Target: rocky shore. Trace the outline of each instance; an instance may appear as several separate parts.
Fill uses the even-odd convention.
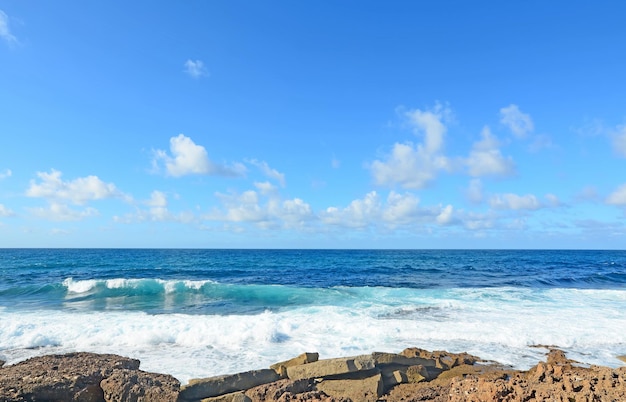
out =
[[[376,352],[368,355],[320,360],[317,353],[305,353],[287,361],[277,363],[268,368],[241,373],[193,380],[183,386],[172,376],[141,371],[138,360],[115,355],[82,353],[36,357],[14,365],[4,366],[0,363],[0,402],[8,401],[161,402],[257,402],[268,401],[385,402],[436,401],[440,402],[505,401],[626,401],[626,366],[615,369],[598,366],[583,366],[569,359],[559,349],[550,349],[546,359],[527,371],[516,371],[465,353],[456,354],[439,351],[431,352],[416,348],[409,348],[398,354]]]

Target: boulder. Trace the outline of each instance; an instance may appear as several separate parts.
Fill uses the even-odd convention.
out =
[[[383,393],[383,383],[381,373],[377,373],[368,377],[353,379],[325,379],[315,385],[317,389],[330,396],[340,398],[348,398],[353,401],[366,402],[376,402]]]
[[[319,353],[309,353],[307,352],[289,360],[277,363],[270,366],[270,368],[277,372],[282,378],[287,378],[287,368],[292,367],[298,365],[306,364],[318,361],[319,357]]]
[[[116,355],[85,353],[80,352],[61,355],[51,355],[32,358],[16,364],[0,368],[0,401],[14,401],[37,400],[98,402],[105,401],[103,391],[100,384],[103,379],[109,376],[116,370],[137,370],[140,361]]]
[[[262,384],[271,383],[281,378],[273,369],[264,369],[262,370],[255,370],[236,374],[190,380],[189,384],[182,387],[179,395],[179,399],[186,400],[194,400],[222,395],[252,388]]]
[[[138,370],[116,370],[108,377],[102,380],[100,384],[106,402],[177,402],[180,385],[178,380],[169,375],[149,373]]]
[[[287,374],[289,379],[294,380],[313,378],[320,378],[329,376],[333,376],[361,371],[371,370],[375,368],[376,363],[370,354],[352,357],[319,360],[316,362],[295,366],[287,367]]]

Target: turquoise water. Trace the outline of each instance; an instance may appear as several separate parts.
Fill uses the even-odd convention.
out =
[[[124,354],[142,360],[142,369],[170,373],[185,381],[190,378],[258,368],[305,351],[318,351],[324,357],[383,351],[398,351],[409,346],[467,352],[525,369],[543,357],[544,350],[530,346],[539,344],[560,346],[579,361],[615,366],[621,364],[614,356],[626,353],[626,251],[374,250],[251,250],[1,249],[0,254],[0,358],[13,362],[39,354],[81,350]]]

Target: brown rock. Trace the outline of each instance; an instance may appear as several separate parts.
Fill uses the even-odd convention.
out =
[[[299,365],[311,363],[318,361],[319,357],[319,353],[310,353],[306,352],[298,356],[289,360],[274,364],[269,368],[274,370],[283,378],[287,378],[287,368]]]
[[[314,391],[313,381],[305,380],[292,381],[287,379],[283,379],[275,382],[258,386],[248,390],[244,393],[254,402],[269,402],[278,401],[282,399],[287,400],[291,400],[295,395]]]
[[[63,355],[53,355],[36,357],[17,364],[0,368],[0,401],[16,401],[37,400],[60,401],[82,401],[87,402],[104,401],[104,394],[100,384],[103,379],[109,376],[117,369],[138,370],[139,361],[115,355],[101,355],[89,353],[72,353]]]
[[[109,377],[102,380],[100,385],[104,394],[104,398],[106,402],[177,402],[180,387],[180,382],[171,376],[162,374],[149,373],[137,370],[115,370]]]
[[[378,373],[368,377],[357,379],[325,379],[315,385],[317,390],[321,391],[328,395],[336,397],[348,398],[353,401],[366,402],[376,402],[383,392],[383,383],[381,374]]]
[[[352,357],[320,360],[312,363],[290,367],[287,368],[288,378],[292,380],[315,378],[319,378],[356,372],[371,370],[375,368],[375,361],[370,354]]]
[[[249,402],[253,401],[242,391],[238,391],[240,392],[231,393],[213,397],[206,398],[201,400],[201,402]]]
[[[234,392],[246,390],[260,385],[277,381],[280,377],[274,370],[268,369],[262,370],[255,370],[242,373],[206,378],[190,380],[189,384],[182,387],[178,398],[185,400],[194,400],[212,397]]]

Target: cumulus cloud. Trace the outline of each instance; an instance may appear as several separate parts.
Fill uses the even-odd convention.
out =
[[[246,170],[244,165],[238,163],[228,166],[213,163],[209,158],[206,149],[202,146],[197,144],[190,138],[181,133],[178,136],[170,138],[170,156],[165,150],[158,150],[154,151],[153,165],[157,167],[161,161],[165,164],[166,175],[177,177],[192,174],[197,174],[216,175],[230,177],[238,177],[244,175]]]
[[[13,211],[2,204],[0,204],[0,217],[7,217],[14,216],[14,212]]]
[[[353,228],[364,229],[382,224],[388,228],[394,228],[400,226],[408,227],[419,224],[428,225],[436,224],[441,225],[451,223],[453,219],[453,206],[421,207],[419,198],[410,193],[401,194],[391,191],[386,200],[382,200],[376,190],[368,193],[361,199],[354,200],[347,206],[343,208],[333,207],[328,208],[320,214],[321,221],[329,225]]]
[[[7,15],[0,9],[0,37],[8,43],[11,44],[17,43],[17,39],[11,32],[9,28],[9,19]]]
[[[499,148],[499,143],[496,137],[492,135],[489,127],[484,127],[481,133],[482,140],[474,143],[466,162],[470,175],[475,177],[492,175],[495,176],[509,176],[514,172],[515,166],[511,157],[504,157]]]
[[[491,207],[495,209],[510,210],[536,210],[541,208],[542,206],[536,196],[529,194],[521,196],[513,193],[508,193],[504,194],[499,194],[492,197],[489,202]]]
[[[184,64],[186,73],[193,78],[199,78],[203,76],[207,76],[209,75],[208,71],[205,67],[203,62],[199,60],[193,60],[189,59]]]
[[[259,191],[262,194],[267,196],[275,193],[277,190],[276,186],[275,186],[269,182],[265,181],[267,182],[255,182],[254,185]]]
[[[136,212],[122,216],[114,216],[113,221],[119,223],[127,223],[151,221],[152,222],[172,222],[189,223],[193,222],[195,218],[193,213],[186,211],[181,212],[176,214],[171,212],[168,207],[169,204],[167,194],[161,191],[155,190],[150,194],[150,198],[139,203]]]
[[[517,138],[524,138],[535,129],[530,115],[522,112],[516,104],[512,104],[500,109],[501,123],[508,127]]]
[[[260,191],[250,190],[239,193],[232,193],[228,194],[216,193],[222,203],[223,208],[205,216],[207,220],[232,222],[245,224],[250,223],[265,229],[275,227],[288,228],[304,228],[308,222],[314,218],[311,206],[300,198],[296,198],[284,200],[280,198],[274,186],[269,183],[254,183]]]
[[[626,125],[621,125],[623,126],[618,126],[613,135],[613,150],[621,156],[626,157]]]
[[[92,175],[67,181],[62,180],[62,172],[52,169],[49,173],[45,172],[38,172],[37,175],[41,181],[30,180],[30,185],[25,194],[30,197],[43,198],[54,201],[68,201],[77,205],[83,205],[90,201],[118,197],[126,197],[111,183],[106,183],[97,177]]]
[[[622,184],[624,185],[619,186],[616,190],[609,195],[606,200],[606,203],[612,205],[626,206],[626,184]]]
[[[0,172],[0,180],[10,177],[12,175],[12,171],[9,169],[5,169],[5,170]]]
[[[356,228],[363,228],[369,225],[380,217],[381,213],[381,204],[380,199],[376,191],[372,191],[362,199],[353,200],[348,206],[342,209],[335,207],[330,207],[326,209],[322,215],[322,219],[325,223],[333,225],[338,225]]]
[[[432,110],[413,110],[405,113],[411,127],[416,135],[423,136],[423,142],[416,144],[411,142],[395,143],[390,154],[383,160],[376,160],[369,166],[376,184],[389,186],[397,184],[405,188],[414,189],[419,189],[424,187],[435,178],[439,171],[450,169],[450,162],[442,153],[446,128],[444,121],[450,114],[450,110],[437,104]]]
[[[433,109],[424,111],[419,109],[411,110],[405,114],[413,128],[414,131],[417,135],[424,134],[424,146],[429,153],[437,152],[442,149],[444,137],[446,132],[446,127],[443,121],[451,115],[451,110],[437,103]]]
[[[89,207],[82,209],[73,209],[65,204],[55,202],[51,202],[47,207],[33,208],[29,208],[29,210],[33,215],[43,219],[54,221],[78,221],[89,217],[98,216],[99,213],[96,209]]]
[[[272,168],[264,161],[259,161],[255,159],[246,161],[260,169],[263,174],[269,178],[278,181],[281,187],[285,187],[285,175]]]

